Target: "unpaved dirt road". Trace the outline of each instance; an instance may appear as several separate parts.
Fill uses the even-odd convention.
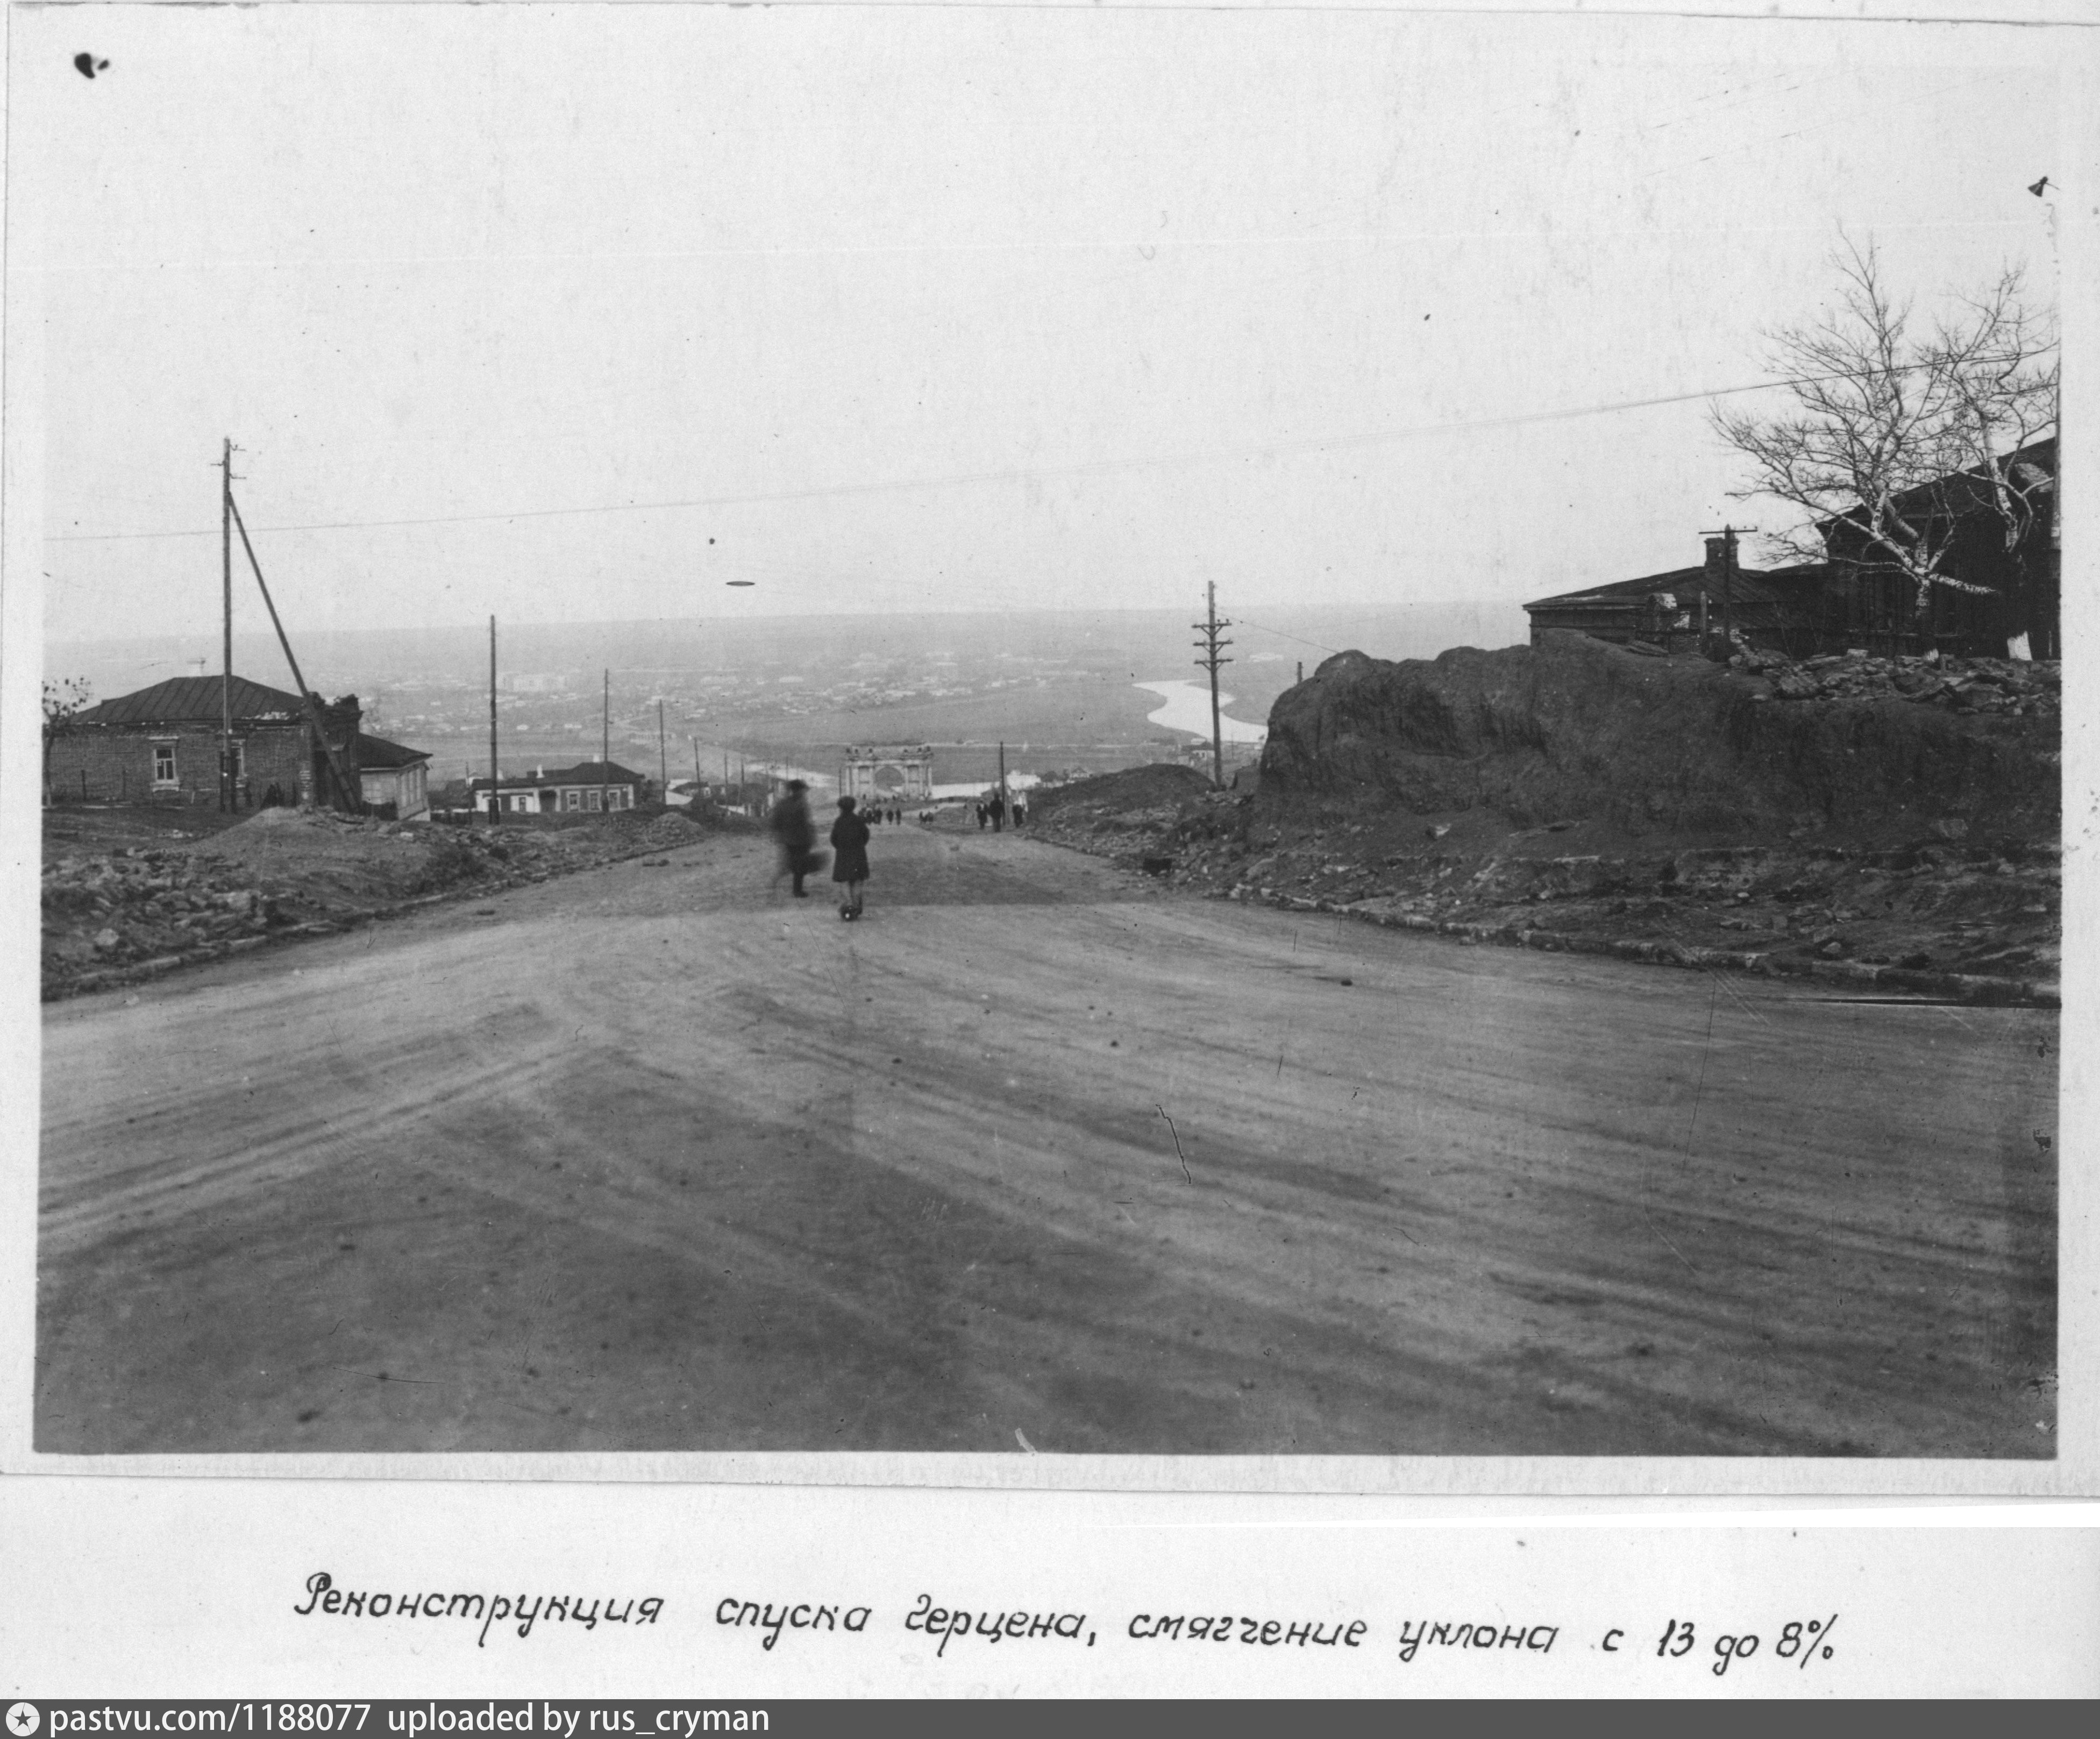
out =
[[[1105,864],[1030,840],[878,829],[867,920],[842,925],[826,898],[768,900],[761,846],[726,840],[52,1009],[46,1017],[35,1441],[46,1451],[716,1449],[1239,1453],[2049,1454],[2054,1451],[2055,1017],[2049,1012],[1844,1004],[1780,984],[1480,947],[1164,894]]]

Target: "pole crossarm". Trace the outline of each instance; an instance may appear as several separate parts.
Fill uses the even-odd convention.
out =
[[[1207,585],[1207,619],[1191,625],[1205,638],[1192,643],[1205,655],[1193,662],[1208,672],[1212,723],[1213,783],[1220,788],[1224,785],[1220,704],[1217,675],[1221,666],[1233,661],[1222,653],[1222,648],[1235,642],[1222,636],[1222,630],[1233,625],[1229,620],[1219,618],[1216,612],[1215,582]]]

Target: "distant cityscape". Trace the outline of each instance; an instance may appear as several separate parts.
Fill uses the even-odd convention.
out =
[[[848,744],[930,743],[942,782],[991,779],[1004,744],[1008,770],[1054,776],[1198,757],[1208,751],[1207,700],[1178,686],[1201,683],[1183,614],[1148,611],[903,618],[781,618],[745,625],[529,625],[499,631],[496,686],[498,753],[505,775],[598,757],[608,737],[611,758],[652,779],[736,779],[743,767],[793,766],[827,777]],[[294,643],[309,685],[326,695],[357,694],[368,731],[430,753],[433,789],[488,771],[490,725],[486,629],[315,633]],[[1357,645],[1387,656],[1433,652],[1474,625],[1461,616],[1416,609],[1283,617],[1273,629],[1241,628],[1224,678],[1228,757],[1251,757],[1273,700],[1331,648]],[[51,669],[86,677],[99,696],[174,675],[216,673],[218,647],[199,636],[183,642],[94,642],[50,649]],[[288,682],[275,641],[244,633],[235,639],[236,672],[280,684]]]

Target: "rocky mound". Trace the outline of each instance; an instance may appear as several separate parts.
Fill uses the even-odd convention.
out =
[[[1946,705],[1919,705],[1898,691],[1906,660],[1832,660],[1766,672],[1722,666],[1697,656],[1649,657],[1563,631],[1533,647],[1448,651],[1435,660],[1389,663],[1350,651],[1330,659],[1275,704],[1262,765],[1260,806],[1269,816],[1372,811],[1439,815],[1486,810],[1520,828],[1589,818],[1635,837],[1661,834],[1749,845],[1836,829],[1860,843],[1904,844],[1943,821],[1988,832],[2054,837],[2059,814],[2057,726],[2052,688],[1979,666],[1928,677]]]
[[[1041,810],[1044,837],[1112,857],[1214,896],[1329,911],[1457,937],[1699,966],[1793,973],[1970,998],[2053,1000],[2060,936],[2057,676],[2054,667],[1857,657],[1793,662],[1749,655],[1732,669],[1695,656],[1647,655],[1562,633],[1536,648],[1455,651],[1402,664],[1339,654],[1276,704],[1256,796],[1218,792],[1190,770],[1162,766],[1077,784]]]

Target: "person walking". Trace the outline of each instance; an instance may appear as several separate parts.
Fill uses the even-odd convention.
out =
[[[1006,810],[1006,806],[1001,796],[995,794],[987,806],[990,819],[992,830],[996,834],[1002,831]]]
[[[792,876],[792,897],[808,898],[804,882],[806,875],[822,867],[822,861],[814,850],[815,826],[808,806],[805,782],[792,779],[788,783],[785,794],[772,812],[768,823],[779,845],[779,865],[774,879],[775,885],[783,874]]]
[[[864,885],[870,874],[867,846],[871,834],[869,825],[856,811],[855,798],[843,795],[838,801],[839,814],[830,832],[834,856],[832,879],[842,889],[840,907],[841,920],[852,921],[862,916]]]

